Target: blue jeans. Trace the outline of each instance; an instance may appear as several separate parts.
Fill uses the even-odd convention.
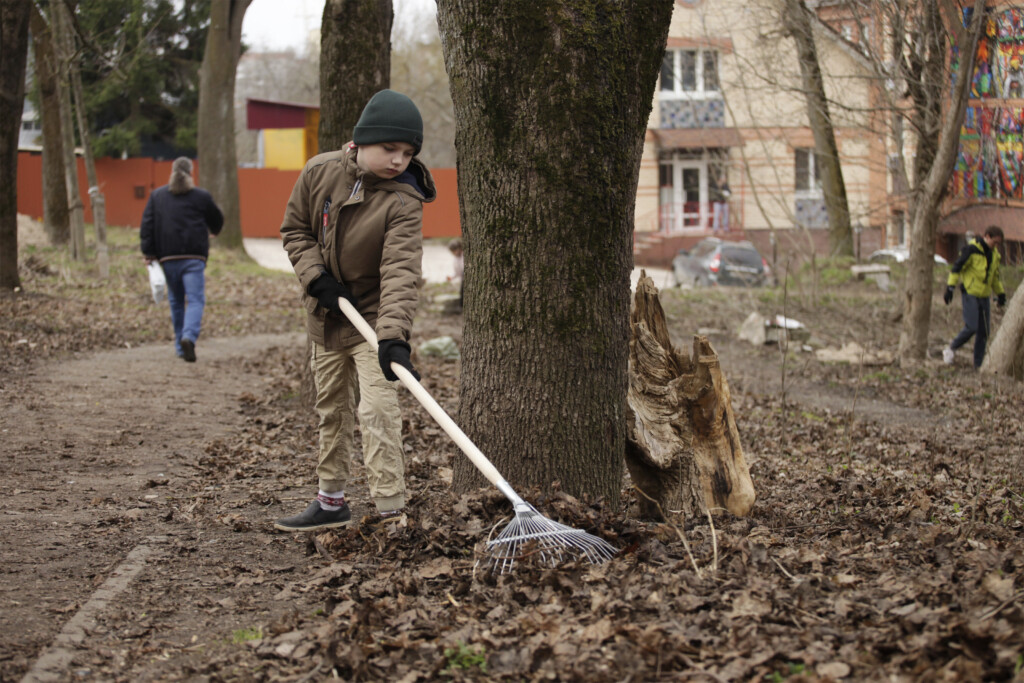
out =
[[[989,298],[982,298],[971,296],[961,289],[962,307],[964,327],[950,344],[950,348],[954,351],[962,346],[974,335],[974,368],[980,368],[984,359],[991,318]]]
[[[181,339],[187,339],[195,343],[199,338],[205,303],[205,262],[200,259],[180,259],[161,262],[167,280],[168,298],[175,337],[175,347],[177,355],[182,356]]]

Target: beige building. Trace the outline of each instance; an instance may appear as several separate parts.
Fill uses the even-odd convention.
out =
[[[637,262],[667,263],[678,249],[714,233],[726,239],[750,239],[772,260],[789,253],[799,258],[827,250],[827,220],[806,101],[800,90],[800,73],[793,40],[784,33],[780,21],[782,0],[677,0],[644,147],[636,204]],[[855,249],[866,254],[882,245],[888,220],[886,157],[884,124],[876,120],[870,65],[857,50],[854,38],[819,21],[815,25],[815,40],[831,109],[855,234]]]

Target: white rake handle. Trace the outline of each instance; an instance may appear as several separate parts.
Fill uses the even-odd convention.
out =
[[[391,369],[404,385],[430,414],[484,476],[495,486],[515,505],[525,504],[522,498],[518,496],[509,484],[489,460],[416,379],[409,370],[397,363],[391,362]],[[339,298],[339,305],[343,313],[362,335],[375,351],[378,347],[375,332],[346,298]]]

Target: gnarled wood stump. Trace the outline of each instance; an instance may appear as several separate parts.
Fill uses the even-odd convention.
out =
[[[731,404],[731,395],[717,355],[706,337],[695,335],[692,358],[678,352],[670,342],[664,315],[653,280],[642,273],[636,289],[631,321],[628,404],[630,409],[626,456],[626,463],[635,486],[642,492],[639,496],[641,516],[660,519],[666,514],[681,513],[687,517],[723,508],[738,516],[747,516],[755,500],[755,493],[743,452]]]

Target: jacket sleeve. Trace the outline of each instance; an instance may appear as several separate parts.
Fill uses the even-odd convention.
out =
[[[280,231],[284,247],[304,292],[308,292],[309,285],[327,270],[315,230],[311,223],[309,212],[309,198],[310,190],[307,169],[303,169],[296,182],[286,208]]]
[[[400,339],[409,340],[418,300],[418,288],[421,276],[422,262],[422,202],[406,197],[403,204],[389,222],[385,234],[381,265],[381,292],[376,325],[377,340]]]
[[[210,233],[217,236],[221,232],[224,222],[224,218],[222,212],[210,194],[207,194],[207,204],[204,210],[204,218]]]
[[[947,279],[947,285],[954,286],[960,283],[960,274],[965,265],[970,257],[974,252],[972,245],[968,243],[961,251],[957,259],[953,264],[949,275]]]
[[[995,271],[992,280],[992,290],[995,295],[1005,294],[1005,290],[1001,278],[1001,261],[997,259],[994,259],[994,263]]]
[[[159,255],[157,251],[156,241],[155,210],[153,199],[153,193],[151,193],[144,210],[140,228],[140,246],[142,253],[146,258],[153,259],[158,259]]]

